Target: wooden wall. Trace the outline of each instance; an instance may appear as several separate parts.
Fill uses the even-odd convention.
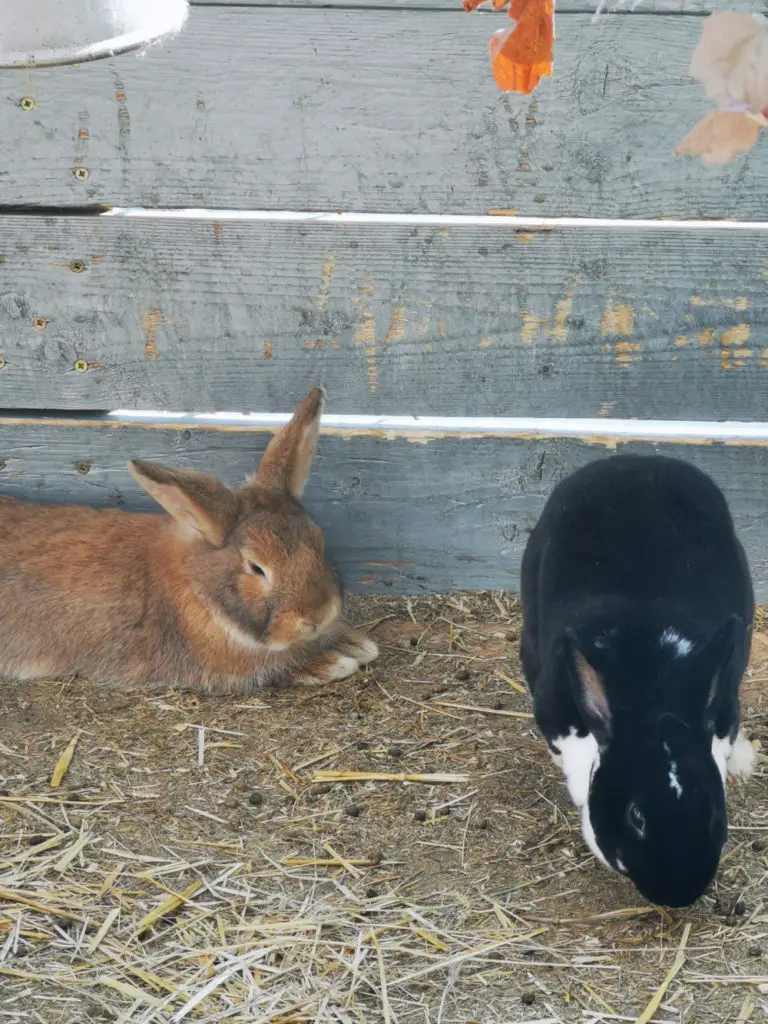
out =
[[[332,414],[768,421],[768,142],[723,170],[673,158],[674,146],[708,107],[686,69],[704,17],[710,10],[754,6],[722,0],[649,0],[592,22],[593,3],[565,0],[558,6],[555,74],[529,98],[499,94],[490,76],[487,41],[504,16],[461,10],[460,0],[285,0],[268,2],[196,4],[180,38],[148,52],[69,68],[0,73],[0,490],[32,498],[147,507],[123,465],[134,455],[213,470],[234,484],[250,471],[270,434],[259,420],[238,428],[213,419],[171,424],[151,417],[141,426],[99,416],[112,409],[284,413],[316,382],[326,385]],[[636,440],[571,438],[536,431],[377,429],[353,425],[324,432],[308,501],[353,589],[416,592],[454,588],[515,587],[524,539],[553,483],[574,466],[622,447],[651,451],[639,421]],[[712,473],[729,494],[763,597],[768,599],[768,451],[762,442],[678,444],[672,431],[654,446],[690,458]],[[213,210],[176,217],[101,216],[103,206]],[[320,211],[356,214],[346,221],[298,216]],[[599,224],[559,224],[554,218],[596,218]],[[515,217],[546,218],[531,227]]]

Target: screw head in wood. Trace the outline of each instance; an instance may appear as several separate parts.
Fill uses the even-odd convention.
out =
[[[82,359],[75,360],[74,367],[75,371],[82,373],[87,372],[88,368],[88,362]]]

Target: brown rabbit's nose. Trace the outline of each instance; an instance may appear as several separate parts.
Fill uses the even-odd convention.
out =
[[[317,632],[319,625],[316,620],[308,618],[301,617],[296,620],[295,629],[297,635],[302,636],[310,636]]]
[[[319,632],[319,626],[312,615],[301,615],[291,612],[283,612],[275,615],[270,623],[267,639],[269,646],[275,649],[284,649],[292,644],[309,639]]]

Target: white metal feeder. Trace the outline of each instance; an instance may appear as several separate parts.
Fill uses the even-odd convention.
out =
[[[0,0],[0,68],[19,68],[70,64],[99,59],[135,50],[179,31],[183,25],[188,11],[188,0]]]

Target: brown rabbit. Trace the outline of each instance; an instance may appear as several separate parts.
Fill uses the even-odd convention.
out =
[[[75,506],[45,506],[0,496],[0,676],[22,680],[79,676],[128,684],[161,683],[216,692],[244,692],[264,684],[299,680],[321,682],[346,678],[379,654],[375,643],[341,619],[342,599],[339,577],[325,555],[322,533],[299,504],[316,444],[325,393],[316,388],[300,404],[290,422],[270,441],[256,475],[242,489],[232,490],[211,476],[137,460],[129,466],[134,477],[170,515],[130,513]]]

